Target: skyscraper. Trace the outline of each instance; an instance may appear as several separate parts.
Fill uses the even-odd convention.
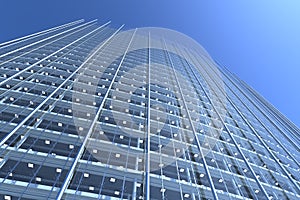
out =
[[[0,194],[2,199],[183,199],[300,199],[299,129],[251,88],[224,67],[216,63],[201,46],[182,34],[170,30],[157,28],[143,28],[123,31],[123,26],[115,28],[108,23],[98,26],[96,20],[85,23],[80,20],[0,44]]]

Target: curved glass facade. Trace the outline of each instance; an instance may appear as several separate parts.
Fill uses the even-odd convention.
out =
[[[0,44],[0,198],[7,199],[185,199],[300,199],[300,172],[299,129],[246,84],[222,66],[215,63],[201,47],[197,50],[189,46],[183,47],[179,45],[180,41],[169,40],[168,36],[141,29],[121,31],[122,27],[114,28],[109,23],[99,26],[96,21],[86,22],[80,20],[12,41]]]

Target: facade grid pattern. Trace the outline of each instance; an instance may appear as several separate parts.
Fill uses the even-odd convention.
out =
[[[0,44],[0,199],[187,199],[281,199],[300,199],[300,151],[299,144],[300,130],[251,88],[223,66],[214,62],[205,54],[197,53],[192,49],[179,47],[177,41],[173,41],[171,46],[166,45],[166,38],[154,39],[150,33],[140,36],[138,28],[123,37],[119,37],[123,26],[115,28],[108,23],[99,26],[96,20],[88,22],[79,20]],[[133,49],[141,44],[147,48]],[[120,56],[115,57],[117,52],[122,52]],[[210,83],[217,89],[211,90]]]

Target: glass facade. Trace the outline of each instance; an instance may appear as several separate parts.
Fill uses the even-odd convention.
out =
[[[224,67],[215,63],[203,49],[197,50],[187,47],[183,48],[178,45],[179,41],[169,40],[168,35],[153,34],[142,29],[122,31],[123,26],[115,28],[108,23],[99,26],[96,20],[88,22],[78,21],[73,22],[15,40],[0,44],[0,199],[180,199],[300,199],[300,141],[300,130],[251,88]]]

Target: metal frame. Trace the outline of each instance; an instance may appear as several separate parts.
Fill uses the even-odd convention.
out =
[[[69,185],[73,176],[78,162],[83,154],[86,145],[94,129],[94,127],[96,123],[97,122],[105,102],[106,98],[107,98],[110,91],[116,78],[120,68],[124,60],[130,46],[135,35],[137,29],[136,28],[134,32],[132,35],[131,39],[125,52],[121,60],[113,78],[110,84],[104,97],[103,98],[98,110],[93,121],[90,126],[89,130],[86,135],[78,152],[75,158],[72,163],[72,165],[64,182],[57,195],[56,199],[59,200],[61,199],[65,191]],[[103,45],[100,46],[87,60],[86,62],[90,60],[102,47]],[[117,33],[122,29],[124,25],[123,25],[109,38],[113,38],[115,35]]]
[[[8,81],[23,73],[24,72],[40,63],[54,55],[59,52],[66,48],[72,44],[76,43],[75,42],[75,41],[79,41],[79,39],[78,39],[73,42],[58,50],[51,54],[47,56],[35,63],[29,66],[13,75],[0,82],[0,86],[7,82]],[[63,32],[68,32],[72,30],[88,24],[89,23],[91,23],[93,22],[89,22],[87,23],[79,26],[77,27],[73,27],[75,28],[62,32],[65,33]],[[101,27],[101,28],[109,24],[111,22],[107,22],[107,23],[97,28],[97,29]],[[6,55],[4,54],[2,55],[0,55],[0,57]],[[63,33],[59,33],[59,35],[61,34]],[[91,33],[86,34],[88,35]],[[85,36],[81,37],[82,38]],[[48,39],[50,38],[45,38]]]
[[[181,87],[176,74],[175,69],[166,45],[165,41],[163,39],[164,43],[165,49],[167,53],[168,57],[172,67],[176,82],[178,86],[180,94],[182,98],[188,117],[189,121],[191,125],[192,129],[197,145],[197,147],[203,159],[203,165],[209,181],[212,193],[215,200],[218,200],[218,198],[216,190],[207,165],[206,161],[204,157],[199,139],[197,136],[196,130],[192,122],[192,120],[187,106],[185,100]]]
[[[10,62],[14,60],[30,53],[41,48],[53,43],[62,39],[69,36],[74,34],[87,28],[95,24],[93,24],[93,23],[91,24],[86,26],[82,28],[81,29],[78,25],[78,27],[74,27],[76,30],[76,28],[80,28],[80,29],[77,30],[73,32],[66,34],[66,35],[49,42],[47,42],[47,43],[37,47],[31,50],[21,54],[17,56],[15,56],[10,59],[4,61],[0,63],[0,66]]]
[[[262,144],[268,152],[272,157],[273,159],[279,166],[294,185],[296,187],[300,195],[300,187],[290,175],[288,172],[282,165],[274,154],[268,147],[264,141],[259,135],[250,123],[245,117],[239,109],[234,104],[230,99],[231,98],[227,98],[227,99],[234,108],[237,111],[244,121],[252,131],[257,138]],[[260,123],[268,132],[278,143],[286,152],[294,161],[298,166],[300,166],[299,164],[295,159],[286,149],[274,135],[261,121],[251,110],[234,92],[232,92],[247,109],[255,118],[255,119],[259,121]],[[230,87],[228,87],[230,91],[231,90],[232,91]],[[227,75],[223,73],[225,76]],[[237,87],[235,83],[234,85]],[[229,78],[228,79],[232,82]]]
[[[250,171],[254,178],[254,179],[263,193],[266,198],[269,199],[269,195],[268,194],[257,177],[255,173],[250,164],[246,158],[243,152],[236,141],[226,124],[219,113],[215,106],[213,102],[205,90],[201,82],[197,76],[196,75],[193,69],[187,61],[187,63],[194,76],[205,94],[212,106],[218,117],[222,123],[226,130],[229,136],[233,142],[238,151],[242,157],[243,160]],[[191,55],[186,51],[188,56],[193,60],[191,57]],[[199,58],[195,57],[197,60],[198,62],[198,59]],[[203,68],[204,70],[206,69],[204,68]],[[199,71],[200,73],[202,72],[200,71]],[[209,76],[209,73],[208,74]]]
[[[63,38],[59,38],[53,41],[41,46],[42,47],[43,47],[54,42],[62,39],[73,34],[83,30],[88,27],[91,26],[90,24],[89,26],[87,26],[74,32],[62,37]],[[15,89],[21,82],[18,83],[4,92],[0,94],[0,97],[5,96],[5,94]],[[0,63],[0,66],[5,63],[15,59],[19,57],[29,53],[37,49],[34,49],[21,55],[13,58],[10,60],[6,61],[2,63]],[[33,76],[39,73],[43,68],[39,68],[41,69],[39,70],[34,73],[33,73],[25,79],[21,80],[24,81],[25,81],[29,79]],[[51,63],[55,62],[57,59],[51,62]],[[89,34],[85,36],[83,37],[85,37],[89,35]],[[94,32],[93,30],[91,33]],[[34,63],[33,65],[35,65]]]
[[[151,117],[150,112],[151,108],[150,107],[150,103],[151,97],[150,99],[151,88],[150,90],[151,84],[150,82],[151,80],[150,68],[151,64],[151,49],[150,51],[151,45],[151,36],[149,31],[148,40],[148,83],[148,90],[147,109],[147,126],[146,139],[147,137],[145,148],[145,158],[146,156],[145,163],[145,179],[144,198],[145,200],[149,200],[150,198],[150,146],[151,142],[150,137],[150,115]]]
[[[83,19],[79,19],[81,20],[78,20],[68,23],[58,26],[45,30],[32,34],[19,38],[8,41],[0,44],[0,49],[5,48],[9,46],[14,45],[18,43],[23,42],[27,40],[32,39],[51,32],[62,29],[62,28],[66,28],[66,27],[74,25],[85,21]]]
[[[281,147],[292,159],[298,166],[300,169],[300,165],[298,161],[294,157],[286,148],[280,141],[261,121],[245,103],[237,96],[237,97],[240,101],[248,110],[260,123],[268,132],[273,138]],[[271,122],[273,121],[267,116],[266,116],[262,110],[258,108],[258,106],[250,99],[252,98],[248,98],[246,93],[243,92],[232,80],[228,78],[232,84],[233,84],[237,87],[239,91],[243,93],[247,98],[263,115]],[[229,76],[224,73],[225,72],[221,72],[227,77]],[[275,123],[273,124],[277,127],[275,128],[279,128]],[[284,133],[281,129],[280,132],[284,134]]]
[[[281,119],[287,123],[282,125],[286,125],[290,126],[286,128],[291,129],[297,134],[298,134],[298,138],[300,136],[299,132],[300,130],[297,126],[290,121],[281,113],[273,106],[266,100],[262,97],[243,81],[237,78],[233,73],[228,71],[228,69],[225,66],[219,65],[227,71],[229,72],[229,74],[242,84],[248,91],[254,95],[265,108],[269,109],[270,114],[272,114],[275,118],[277,114]],[[279,119],[278,121],[281,123],[282,123]],[[273,112],[275,113],[270,113]]]
[[[278,119],[276,115],[267,110],[268,109],[273,110],[272,106],[268,105],[269,103],[258,95],[248,86],[242,81],[231,75],[234,79],[238,81],[249,91],[253,94],[255,98],[256,98],[261,101],[256,101],[259,103],[264,107],[265,107],[266,111],[270,113],[280,124],[285,125]],[[296,142],[294,141],[285,134],[281,127],[280,127],[270,119],[270,118],[266,113],[262,111],[262,109],[258,107],[258,105],[253,103],[256,108],[268,119],[270,123],[274,125],[286,138],[288,140],[300,151],[300,148]],[[243,91],[240,87],[237,87],[252,103],[254,101],[244,92]],[[297,134],[299,131],[299,129],[297,133],[297,131],[298,130],[292,129],[296,132],[294,133],[291,132],[291,134],[296,138],[293,138],[297,140],[297,137],[300,137],[300,134],[299,134],[295,136],[294,134],[296,133]],[[286,121],[283,117],[279,117],[283,120]],[[288,127],[285,128],[289,129]],[[228,71],[227,68],[226,71]],[[230,71],[229,74],[231,74]],[[264,104],[262,103],[263,101],[264,103]],[[221,66],[220,63],[219,65]],[[264,105],[265,104],[267,105]]]
[[[44,105],[58,90],[74,76],[85,64],[88,60],[88,58],[83,64],[74,71],[69,77],[65,79],[65,81],[54,90],[46,99],[29,114],[24,120],[20,123],[7,135],[5,137],[0,143],[0,146],[4,144],[19,128],[23,126],[28,119]],[[91,32],[86,35],[78,39],[64,47],[58,51],[53,53],[53,55],[58,52],[64,49],[85,37],[90,34],[93,33]],[[115,33],[104,42],[98,49],[102,48],[116,33]],[[93,32],[99,29],[108,24],[104,24],[93,31]],[[98,52],[96,50],[89,58],[94,55],[94,54]]]
[[[2,58],[11,54],[27,48],[40,43],[46,41],[55,37],[63,34],[73,30],[80,27],[96,22],[98,20],[95,20],[88,22],[72,28],[56,34],[43,39],[36,42],[32,43],[29,44],[19,48],[3,54],[1,56],[0,54],[0,58]]]

